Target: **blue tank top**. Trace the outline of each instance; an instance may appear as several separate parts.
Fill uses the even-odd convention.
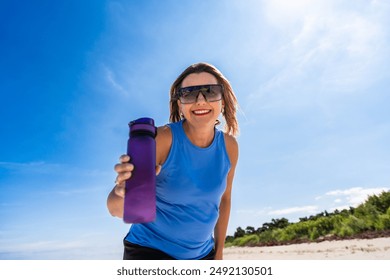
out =
[[[160,173],[156,179],[156,191],[157,199],[156,218],[154,222],[132,225],[128,234],[125,239],[130,242],[140,245],[160,250],[177,259],[199,259],[204,257],[211,251],[214,246],[213,231],[219,216],[219,206],[222,195],[226,189],[227,175],[231,165],[225,146],[224,135],[222,131],[215,129],[215,136],[210,146],[203,148],[193,145],[187,137],[182,127],[183,121],[168,124],[172,133],[172,143],[170,151]]]

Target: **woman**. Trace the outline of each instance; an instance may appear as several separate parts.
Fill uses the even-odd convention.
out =
[[[124,241],[124,259],[222,259],[224,244],[230,212],[232,183],[238,158],[238,145],[235,137],[238,132],[238,124],[236,118],[237,101],[229,82],[218,69],[208,63],[197,63],[187,68],[176,80],[170,88],[170,123],[158,128],[156,139],[156,196],[157,201],[156,218],[154,222],[132,225]],[[125,187],[125,181],[131,178],[131,173],[134,168],[127,155],[122,155],[119,164],[115,165],[115,170],[118,174],[115,186],[108,196],[107,205],[112,216],[123,217],[123,210]],[[223,132],[216,128],[220,113],[225,119],[225,131]]]

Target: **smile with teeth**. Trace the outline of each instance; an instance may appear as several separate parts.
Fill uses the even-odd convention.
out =
[[[192,112],[196,115],[203,115],[207,114],[212,110],[208,110],[204,109],[202,110],[196,110]]]

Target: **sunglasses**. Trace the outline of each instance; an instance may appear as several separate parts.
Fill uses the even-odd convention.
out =
[[[221,100],[223,95],[223,86],[219,84],[214,84],[210,85],[202,85],[180,88],[175,96],[180,99],[181,103],[186,104],[195,103],[200,93],[203,95],[207,102],[212,102]]]

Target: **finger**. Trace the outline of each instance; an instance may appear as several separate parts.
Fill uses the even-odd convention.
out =
[[[124,197],[125,195],[125,187],[120,185],[117,185],[115,188],[115,194],[121,197]]]
[[[134,170],[134,165],[130,163],[119,163],[114,166],[114,170],[118,173],[126,172],[130,172]]]
[[[119,173],[117,177],[115,182],[117,183],[115,184],[121,185],[127,180],[131,177],[132,173],[130,172],[122,172],[124,173]]]
[[[128,155],[124,154],[125,155],[121,155],[119,159],[119,160],[121,163],[125,163],[129,162],[130,158]]]
[[[160,172],[162,167],[161,165],[156,165],[156,176],[159,175]]]

